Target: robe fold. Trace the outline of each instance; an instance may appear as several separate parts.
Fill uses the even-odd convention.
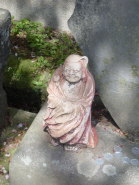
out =
[[[91,123],[91,107],[95,92],[95,85],[94,80],[92,76],[88,70],[86,70],[86,78],[85,80],[81,79],[78,83],[73,84],[70,86],[67,81],[66,81],[62,75],[62,66],[55,71],[55,72],[48,86],[48,104],[46,112],[44,119],[44,126],[46,131],[50,134],[52,138],[58,139],[59,142],[65,144],[73,145],[78,144],[84,144],[88,146],[89,147],[93,148],[96,146],[97,142],[97,136],[96,131],[94,127]]]

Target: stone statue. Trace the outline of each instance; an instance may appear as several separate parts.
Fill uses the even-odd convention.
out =
[[[80,147],[85,146],[93,148],[97,145],[97,137],[95,128],[91,124],[91,107],[95,92],[95,83],[93,78],[87,68],[88,60],[87,56],[81,56],[73,54],[66,58],[64,65],[60,66],[55,72],[50,82],[47,90],[49,95],[48,96],[48,105],[44,119],[44,130],[48,132],[52,138],[53,145],[64,144],[65,150],[72,150],[76,151]]]

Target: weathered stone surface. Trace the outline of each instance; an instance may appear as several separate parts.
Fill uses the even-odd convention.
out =
[[[75,0],[31,0],[1,0],[0,2],[1,8],[8,9],[15,18],[17,20],[23,19],[24,18],[28,18],[34,21],[38,21],[43,23],[44,25],[53,27],[56,29],[67,31],[69,31],[67,21],[70,17],[72,14],[75,7]]]
[[[109,184],[118,185],[128,185],[126,184],[138,185],[139,180],[139,176],[138,172],[139,168],[139,143],[131,143],[107,126],[108,127],[98,124],[97,129],[99,137],[99,143],[96,149],[84,149],[81,151],[76,153],[74,152],[64,151],[62,147],[60,146],[55,147],[50,144],[50,139],[48,135],[43,131],[42,125],[43,117],[45,114],[47,107],[45,103],[44,105],[33,122],[27,133],[23,139],[12,160],[10,164],[10,185],[93,185],[111,185]]]
[[[6,64],[9,51],[9,31],[11,20],[10,14],[9,11],[2,9],[0,9],[0,127],[2,127],[5,123],[5,117],[7,104],[6,101],[6,96],[2,86],[2,81],[3,75],[2,75],[4,68],[4,67]]]
[[[120,128],[124,130],[132,133],[139,132],[139,13],[139,0],[82,0],[76,0],[76,7],[74,13],[69,21],[69,26],[75,38],[84,52],[84,54],[90,58],[90,67],[95,77],[97,88],[103,102],[116,122]]]
[[[25,123],[31,124],[35,117],[36,117],[36,113],[34,113],[22,110],[23,109],[18,109],[14,108],[10,107],[12,108],[8,108],[9,116],[14,124]]]

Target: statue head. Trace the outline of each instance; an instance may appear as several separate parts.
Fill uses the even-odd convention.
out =
[[[86,56],[82,56],[74,54],[73,54],[69,56],[68,56],[65,61],[64,63],[63,70],[63,75],[66,80],[72,83],[73,83],[77,82],[86,77],[86,70],[88,62],[88,58]]]

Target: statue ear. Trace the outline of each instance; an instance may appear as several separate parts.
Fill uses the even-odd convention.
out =
[[[83,65],[86,67],[87,67],[88,63],[88,57],[84,56],[79,60],[81,60]]]

